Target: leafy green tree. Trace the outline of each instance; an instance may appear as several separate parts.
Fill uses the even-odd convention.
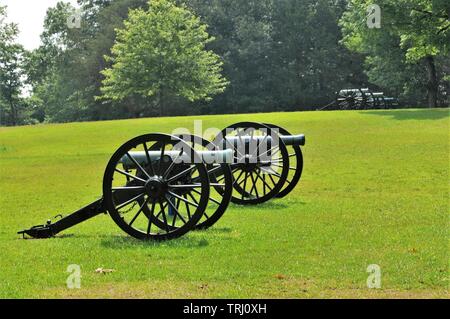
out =
[[[33,95],[34,101],[43,101],[39,104],[43,109],[47,121],[65,122],[88,119],[86,104],[83,99],[85,91],[79,72],[81,68],[83,59],[81,53],[84,47],[86,33],[84,29],[70,28],[67,23],[68,17],[75,12],[75,8],[68,3],[59,2],[53,7],[48,9],[44,22],[44,30],[41,36],[41,47],[28,53],[26,61],[27,81],[33,88]]]
[[[401,85],[407,96],[416,88],[426,92],[429,107],[437,107],[440,87],[446,86],[442,59],[448,59],[450,50],[450,2],[443,0],[350,0],[348,10],[344,15],[341,21],[344,34],[344,42],[350,49],[367,55],[366,64],[370,78],[385,87],[389,87],[390,83]],[[375,3],[381,7],[381,28],[369,29],[366,23],[367,8]]]
[[[224,58],[224,74],[230,81],[230,86],[226,92],[211,102],[214,107],[205,107],[204,111],[244,112],[309,109],[329,103],[334,97],[334,91],[350,86],[364,86],[367,81],[361,66],[362,59],[359,54],[351,52],[339,43],[341,32],[337,22],[345,8],[346,1],[310,0],[251,0],[247,1],[235,0],[178,0],[184,2],[207,22],[211,34],[218,39],[208,46]]]
[[[224,73],[230,84],[226,92],[214,99],[210,105],[204,105],[204,111],[226,113],[233,112],[260,111],[267,110],[268,105],[273,105],[271,98],[269,55],[272,47],[271,26],[272,0],[245,1],[233,0],[214,0],[210,1],[200,0],[180,0],[179,3],[185,3],[209,25],[208,30],[217,40],[209,44],[208,47],[224,58]]]
[[[78,68],[80,78],[84,79],[81,83],[85,96],[85,102],[89,110],[90,119],[94,120],[137,117],[156,115],[153,109],[148,109],[145,99],[140,97],[130,97],[120,101],[99,101],[94,98],[102,94],[100,90],[104,78],[101,71],[112,66],[112,62],[104,60],[104,57],[110,54],[116,37],[116,29],[122,29],[124,26],[124,22],[128,17],[129,9],[143,8],[147,8],[147,0],[117,0],[113,1],[97,0],[81,0],[80,3],[83,9],[83,20],[82,28],[91,29],[91,35],[85,43],[83,50],[80,54],[83,56],[83,63]]]
[[[118,30],[116,42],[111,50],[112,54],[110,58],[113,63],[113,67],[103,71],[105,78],[102,89],[104,99],[119,100],[135,95],[151,98],[157,95],[160,115],[163,115],[166,96],[174,95],[183,97],[190,101],[203,100],[210,100],[213,95],[223,92],[228,83],[221,74],[221,62],[219,56],[212,52],[205,49],[206,44],[214,40],[206,31],[207,26],[201,23],[199,18],[195,17],[192,12],[183,7],[179,7],[169,0],[152,0],[149,4],[149,10],[136,9],[130,13],[124,29]]]
[[[46,121],[57,122],[62,122],[86,120],[98,120],[147,116],[154,115],[149,112],[144,112],[143,101],[138,98],[131,98],[121,101],[109,103],[102,101],[96,101],[94,97],[101,94],[100,89],[103,78],[100,71],[111,66],[104,58],[110,51],[115,39],[115,28],[123,28],[123,21],[127,18],[129,9],[141,7],[147,5],[147,0],[79,0],[78,3],[81,7],[81,23],[80,28],[68,28],[67,19],[76,9],[68,3],[60,2],[48,9],[44,22],[44,30],[41,36],[41,47],[28,53],[26,61],[27,81],[33,88],[34,101],[43,101],[31,104],[39,108],[39,120],[44,113]]]
[[[16,125],[20,124],[22,111],[24,106],[21,96],[21,92],[23,85],[22,76],[23,78],[23,70],[22,68],[24,48],[15,42],[18,34],[17,24],[4,22],[6,17],[6,7],[0,5],[0,123],[5,124]],[[2,116],[2,112],[7,116]]]
[[[306,109],[327,104],[335,98],[334,92],[347,87],[364,87],[368,82],[362,72],[360,55],[352,53],[342,45],[338,44],[342,34],[338,22],[347,4],[343,1],[335,1],[332,6],[328,0],[305,1],[293,0],[278,0],[274,6],[273,21],[273,40],[274,46],[270,55],[273,65],[272,76],[275,90],[274,95],[281,105],[289,105]]]

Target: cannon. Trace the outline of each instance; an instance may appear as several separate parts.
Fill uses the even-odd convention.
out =
[[[224,149],[232,149],[234,158],[231,167],[234,181],[231,202],[238,204],[261,204],[275,197],[284,197],[294,189],[301,177],[303,166],[303,158],[300,147],[305,145],[305,135],[292,135],[287,131],[275,125],[250,122],[242,122],[228,126],[213,140],[214,144]]]
[[[174,136],[160,133],[142,135],[125,143],[113,154],[106,167],[103,178],[103,192],[102,197],[90,204],[54,222],[50,220],[43,224],[17,233],[35,238],[50,238],[61,232],[82,222],[101,214],[107,213],[119,227],[130,236],[143,240],[167,240],[177,238],[191,230],[211,228],[222,216],[231,202],[238,204],[259,204],[276,197],[284,197],[295,188],[300,179],[303,167],[303,158],[300,147],[305,144],[305,135],[292,135],[287,131],[275,125],[246,122],[241,122],[226,128],[211,142],[197,136],[187,134]]]
[[[368,109],[385,108],[385,109],[399,106],[399,101],[395,98],[386,96],[383,92],[374,92],[367,88],[360,88],[356,89],[343,89],[336,93],[336,97],[334,103],[337,108],[343,110],[361,110]]]

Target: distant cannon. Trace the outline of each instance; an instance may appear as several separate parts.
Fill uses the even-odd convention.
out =
[[[271,125],[248,122],[233,125],[225,129],[211,143],[200,137],[189,135],[146,134],[132,139],[121,146],[112,156],[105,170],[103,181],[103,196],[94,202],[54,222],[51,220],[18,233],[36,238],[50,238],[62,231],[103,213],[108,213],[117,225],[130,236],[144,240],[166,240],[179,237],[191,230],[209,228],[221,218],[231,201],[238,204],[259,204],[276,197],[283,197],[293,190],[300,179],[303,167],[303,158],[300,147],[305,144],[305,135],[292,135],[284,129]]]
[[[396,98],[390,97],[385,96],[383,92],[374,92],[367,88],[361,88],[357,89],[343,89],[336,93],[336,97],[334,103],[336,108],[343,110],[362,110],[366,109],[389,108],[398,107],[399,103]]]

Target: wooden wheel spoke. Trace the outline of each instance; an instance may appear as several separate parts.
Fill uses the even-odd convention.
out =
[[[187,202],[184,202],[188,216],[189,219],[191,219],[190,207],[189,206],[187,203]],[[187,197],[184,193],[183,196],[183,198],[187,201]]]
[[[214,168],[208,171],[208,175],[209,177],[213,176],[211,177],[217,177],[214,174],[222,169],[221,168],[220,166],[215,168]],[[200,177],[193,178],[192,182],[198,182],[200,179]]]
[[[142,213],[143,209],[148,203],[150,199],[151,198],[147,198],[142,205],[136,214],[130,222],[129,225],[132,226],[132,225],[141,213]]]
[[[271,166],[275,166],[281,168],[283,168],[283,165],[272,164]],[[295,167],[290,166],[289,169],[290,170],[296,171],[297,168]]]
[[[274,175],[278,177],[279,178],[281,178],[281,175],[273,169],[270,167],[268,167],[267,170],[270,170],[269,175]]]
[[[255,191],[256,197],[260,197],[259,196],[257,188],[257,183],[254,177],[253,172],[251,173],[250,174],[253,185],[253,187],[250,191],[250,196],[252,193],[253,188]]]
[[[256,174],[257,174],[257,178],[258,178],[263,182],[264,188],[266,187],[269,188],[270,192],[271,190],[272,192],[273,188],[271,188],[265,180],[265,175],[263,174],[262,178],[260,172],[257,171]],[[264,189],[264,191],[265,195],[266,193]]]
[[[244,185],[242,195],[242,199],[244,199],[246,191],[246,188],[248,176],[248,172],[245,173],[244,181]]]
[[[150,179],[151,177],[143,167],[136,161],[134,157],[131,156],[129,152],[126,152],[127,157],[135,164],[137,168],[143,172],[146,177]]]
[[[167,219],[167,217],[165,213],[164,207],[161,201],[159,203],[161,211],[160,213],[162,214],[164,223],[165,224],[166,232],[168,233],[170,232],[169,225]]]
[[[170,183],[179,179],[189,173],[192,173],[196,168],[197,170],[197,166],[194,165],[189,168],[181,172],[167,180],[168,183]]]
[[[210,170],[208,170],[208,176],[210,176],[216,173],[217,172],[219,172],[222,168],[220,165]]]
[[[218,183],[224,180],[225,178],[225,176],[221,176],[220,178],[216,180]]]
[[[240,151],[228,140],[229,139],[224,138],[224,139],[226,142],[227,143],[232,147],[235,153],[241,156],[245,156],[241,154],[243,153],[238,152]]]
[[[152,175],[156,175],[155,172],[152,161],[151,161],[148,148],[147,145],[148,144],[144,142],[143,145],[147,160],[149,164],[150,170]]]
[[[116,205],[116,210],[120,210],[120,209],[125,207],[132,203],[140,198],[146,194],[142,193],[135,197],[117,206]]]
[[[210,196],[209,199],[210,200],[218,205],[221,205],[221,203],[215,199]],[[196,194],[201,195],[201,193],[194,189],[193,192],[198,193]]]
[[[199,203],[191,193],[187,193],[188,196],[193,200],[196,205],[199,205]]]
[[[269,177],[272,182],[274,187],[276,187],[277,184],[274,180],[271,174],[269,174]]]
[[[154,200],[152,203],[152,207],[151,207],[149,220],[147,230],[147,236],[149,236],[151,231],[152,217],[153,217],[156,203]]]
[[[217,204],[217,205],[221,205],[221,203],[217,200],[211,197],[209,197],[209,200]]]
[[[259,171],[257,174],[258,178],[260,178],[263,182],[263,189],[264,197],[267,193],[266,191],[266,187],[265,176],[264,179],[261,179],[260,174],[259,176]]]
[[[160,212],[154,217],[158,219],[162,214],[162,210],[160,210]],[[163,206],[165,209],[168,205],[169,204],[164,204]]]
[[[168,184],[169,188],[178,189],[190,189],[201,188],[202,186],[202,184],[188,184],[186,185],[169,185]]]
[[[143,190],[146,188],[143,186],[126,186],[124,187],[113,187],[112,190],[115,191],[122,191],[139,190]]]
[[[262,141],[260,142],[258,139],[257,143],[257,147],[255,151],[251,154],[252,155],[250,156],[257,155],[257,153],[261,145],[262,144],[264,143],[268,136],[269,135],[265,135]]]
[[[115,167],[115,171],[121,174],[138,181],[145,183],[146,181],[136,176],[129,173],[116,168]]]
[[[242,135],[241,135],[243,130],[241,127],[241,131],[240,133],[238,128],[237,133],[240,143],[242,144],[240,145],[245,145],[242,139]]]
[[[273,156],[279,152],[280,151],[280,147],[279,146],[275,146],[273,147],[269,150],[259,155],[258,158],[260,158],[264,156],[270,152],[271,153],[271,156]],[[277,150],[272,153],[271,152],[274,150],[276,149]]]
[[[237,183],[239,179],[240,179],[244,172],[242,169],[238,177],[238,178],[233,181],[233,184]]]
[[[241,186],[246,180],[246,176],[244,174],[244,178],[238,183],[237,182],[237,186]]]
[[[177,208],[171,201],[171,198],[167,196],[166,195],[166,200],[167,200],[170,207],[174,210],[175,214],[175,216],[173,220],[172,227],[175,227],[176,217],[177,216],[182,220],[185,225],[186,223],[186,221],[185,220],[179,212]]]
[[[170,173],[175,165],[177,160],[179,159],[183,152],[183,150],[181,150],[179,154],[177,156],[171,163],[162,176],[164,177],[162,178],[167,178],[167,177]]]
[[[166,144],[164,143],[163,142],[161,149],[160,160],[159,158],[158,165],[158,173],[162,176],[161,172],[163,160],[164,157]]]
[[[168,193],[172,196],[177,198],[186,203],[197,208],[199,205],[195,203],[193,203],[190,201],[170,191]]]

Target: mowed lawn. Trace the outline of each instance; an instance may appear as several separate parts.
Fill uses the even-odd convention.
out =
[[[449,272],[449,109],[417,110],[283,113],[148,119],[10,128],[0,128],[0,298],[86,297],[91,298],[252,298],[439,297],[448,298]],[[102,215],[66,231],[56,238],[45,240],[22,240],[16,231],[41,223],[60,213],[70,213],[101,196],[102,176],[110,156],[125,141],[135,136],[151,132],[169,132],[178,127],[193,128],[193,120],[203,119],[203,128],[214,127],[221,128],[238,121],[266,121],[283,126],[294,133],[306,133],[308,144],[304,147],[305,167],[301,183],[287,198],[252,207],[231,206],[217,225],[208,231],[190,233],[181,239],[163,243],[141,242],[130,238],[119,229],[107,215]],[[67,268],[71,264],[81,265],[81,289],[66,288]],[[367,268],[371,263],[381,266],[381,289],[368,289],[366,282],[368,277]],[[115,270],[111,273],[102,274],[94,272],[99,267]]]

